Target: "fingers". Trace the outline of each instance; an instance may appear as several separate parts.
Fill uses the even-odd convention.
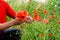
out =
[[[33,22],[33,18],[30,16],[28,16],[26,20],[27,23],[29,23]]]

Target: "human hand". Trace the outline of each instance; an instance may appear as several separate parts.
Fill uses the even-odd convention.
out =
[[[29,23],[33,22],[33,18],[31,16],[27,16],[26,21],[23,22]]]
[[[16,18],[14,20],[14,25],[18,25],[23,23],[25,21],[21,20],[20,20]]]

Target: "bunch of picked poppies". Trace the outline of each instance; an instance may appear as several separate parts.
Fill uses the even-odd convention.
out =
[[[28,10],[23,10],[19,12],[18,12],[16,16],[17,19],[25,21],[27,18],[27,16],[29,16],[28,12],[26,11]]]

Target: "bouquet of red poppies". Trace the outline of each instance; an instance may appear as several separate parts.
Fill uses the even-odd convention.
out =
[[[23,10],[19,12],[18,12],[16,16],[17,19],[22,20],[23,20],[23,21],[27,19],[27,16],[29,16],[28,12],[26,11],[28,10]]]

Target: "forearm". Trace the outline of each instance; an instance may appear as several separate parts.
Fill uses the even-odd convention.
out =
[[[11,21],[6,23],[0,24],[0,30],[3,30],[8,28],[14,25],[17,25],[15,24],[19,21],[15,19]]]

